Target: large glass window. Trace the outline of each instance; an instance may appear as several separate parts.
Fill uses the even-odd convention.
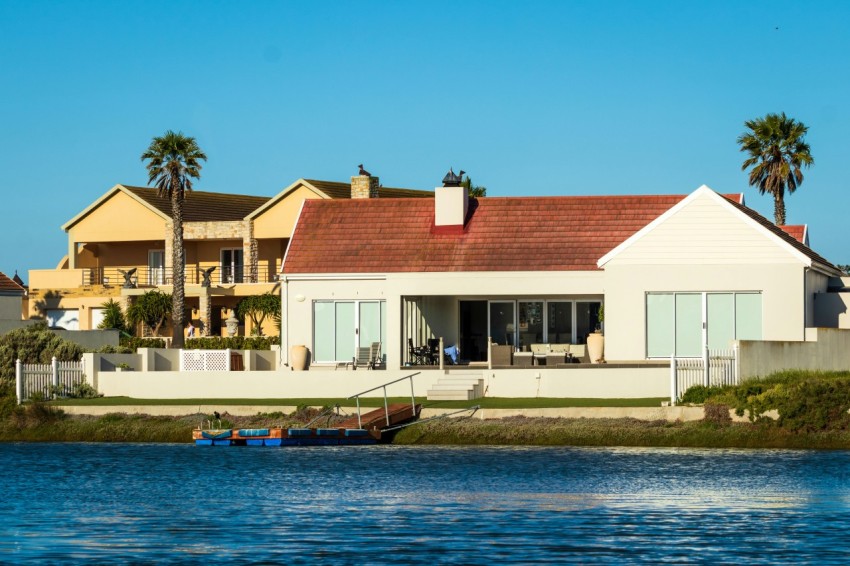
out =
[[[686,357],[700,357],[702,350],[702,294],[677,294],[675,302],[676,316],[675,324],[676,332],[676,355]]]
[[[745,339],[762,339],[762,298],[760,293],[752,292],[730,293],[647,293],[646,303],[647,357],[668,357],[671,353],[684,357],[700,357],[705,344],[711,350],[730,348],[730,341]]]
[[[544,310],[544,303],[541,301],[521,301],[518,303],[519,309],[519,347],[528,346],[534,343],[542,343],[544,335],[544,324],[543,320]]]
[[[648,294],[647,299],[647,357],[666,357],[675,353],[675,325],[671,322],[675,320],[675,296],[671,294]]]
[[[735,339],[735,318],[734,295],[730,293],[717,294],[713,293],[707,295],[707,309],[706,313],[707,331],[707,343],[710,350],[725,349],[730,348],[730,342]]]
[[[358,346],[369,346],[374,342],[386,343],[386,312],[385,301],[315,301],[313,305],[313,358],[316,363],[347,362],[353,359]],[[386,351],[382,345],[382,352]]]
[[[599,327],[599,323],[598,316],[601,303],[597,302],[576,302],[576,334],[578,343],[586,343],[587,336]]]
[[[573,339],[572,312],[573,302],[558,302],[550,301],[548,304],[547,338],[549,343],[571,343]]]
[[[515,305],[514,301],[490,301],[490,335],[494,343],[498,344],[515,346]]]

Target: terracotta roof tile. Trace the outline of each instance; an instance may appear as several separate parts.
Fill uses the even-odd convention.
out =
[[[778,227],[786,232],[792,237],[801,243],[806,244],[804,239],[805,237],[806,225],[782,225]]]
[[[434,234],[434,199],[415,199],[309,200],[305,203],[287,254],[283,272],[288,274],[313,273],[531,271],[554,271],[597,270],[597,260],[683,199],[685,195],[652,195],[646,196],[494,197],[471,199],[469,219],[462,234]],[[813,259],[829,266],[827,261],[756,213],[740,204],[740,195],[724,195],[732,204]]]
[[[4,273],[0,272],[0,292],[18,292],[22,295],[25,293],[25,289],[23,287],[7,276]]]
[[[463,234],[433,234],[434,199],[374,199],[306,202],[289,249],[284,269],[286,273],[316,273],[510,271],[533,270],[551,271],[596,270],[596,260],[681,200],[683,195],[661,196],[565,197],[487,197],[471,200],[470,216]]]

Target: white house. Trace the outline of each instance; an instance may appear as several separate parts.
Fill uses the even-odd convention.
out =
[[[434,199],[373,198],[305,201],[285,255],[281,276],[284,311],[282,355],[286,364],[290,345],[307,344],[315,367],[350,361],[359,346],[380,340],[388,368],[398,368],[408,361],[408,346],[441,336],[447,344],[457,344],[464,360],[485,361],[488,355],[487,340],[521,349],[535,343],[582,343],[598,325],[600,306],[604,304],[605,359],[610,362],[642,361],[671,356],[699,356],[703,343],[712,348],[727,347],[732,340],[805,340],[805,329],[815,324],[815,298],[842,274],[835,266],[808,247],[805,227],[777,227],[744,205],[742,195],[720,195],[704,185],[688,195],[518,197],[469,199],[463,187],[437,187]]]

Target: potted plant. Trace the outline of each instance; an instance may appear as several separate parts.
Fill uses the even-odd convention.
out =
[[[604,362],[604,336],[603,332],[604,316],[604,303],[600,305],[597,315],[597,326],[594,332],[588,335],[587,340],[587,348],[590,361],[595,364]]]
[[[116,372],[128,371],[132,371],[132,369],[128,363],[122,363],[124,362],[118,364],[114,367]]]

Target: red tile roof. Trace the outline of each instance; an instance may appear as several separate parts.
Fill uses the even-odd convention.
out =
[[[22,296],[25,292],[25,289],[20,285],[4,274],[5,273],[0,272],[0,292],[5,292],[7,295],[10,292],[19,292]]]
[[[470,201],[471,211],[464,234],[434,234],[434,199],[309,200],[305,203],[290,244],[284,267],[284,273],[352,273],[506,271],[540,270],[549,271],[597,270],[598,259],[683,199],[684,195],[657,195],[653,196],[503,197],[485,197]]]
[[[778,227],[801,243],[806,244],[805,239],[806,225],[782,225]]]
[[[651,195],[645,196],[491,197],[471,199],[469,219],[462,234],[434,233],[434,199],[309,200],[305,202],[287,253],[283,271],[287,274],[314,273],[470,272],[481,271],[556,271],[597,270],[597,260],[683,199],[686,195]],[[722,195],[737,208],[809,258],[828,267],[832,264],[770,221],[740,203],[740,195]]]

